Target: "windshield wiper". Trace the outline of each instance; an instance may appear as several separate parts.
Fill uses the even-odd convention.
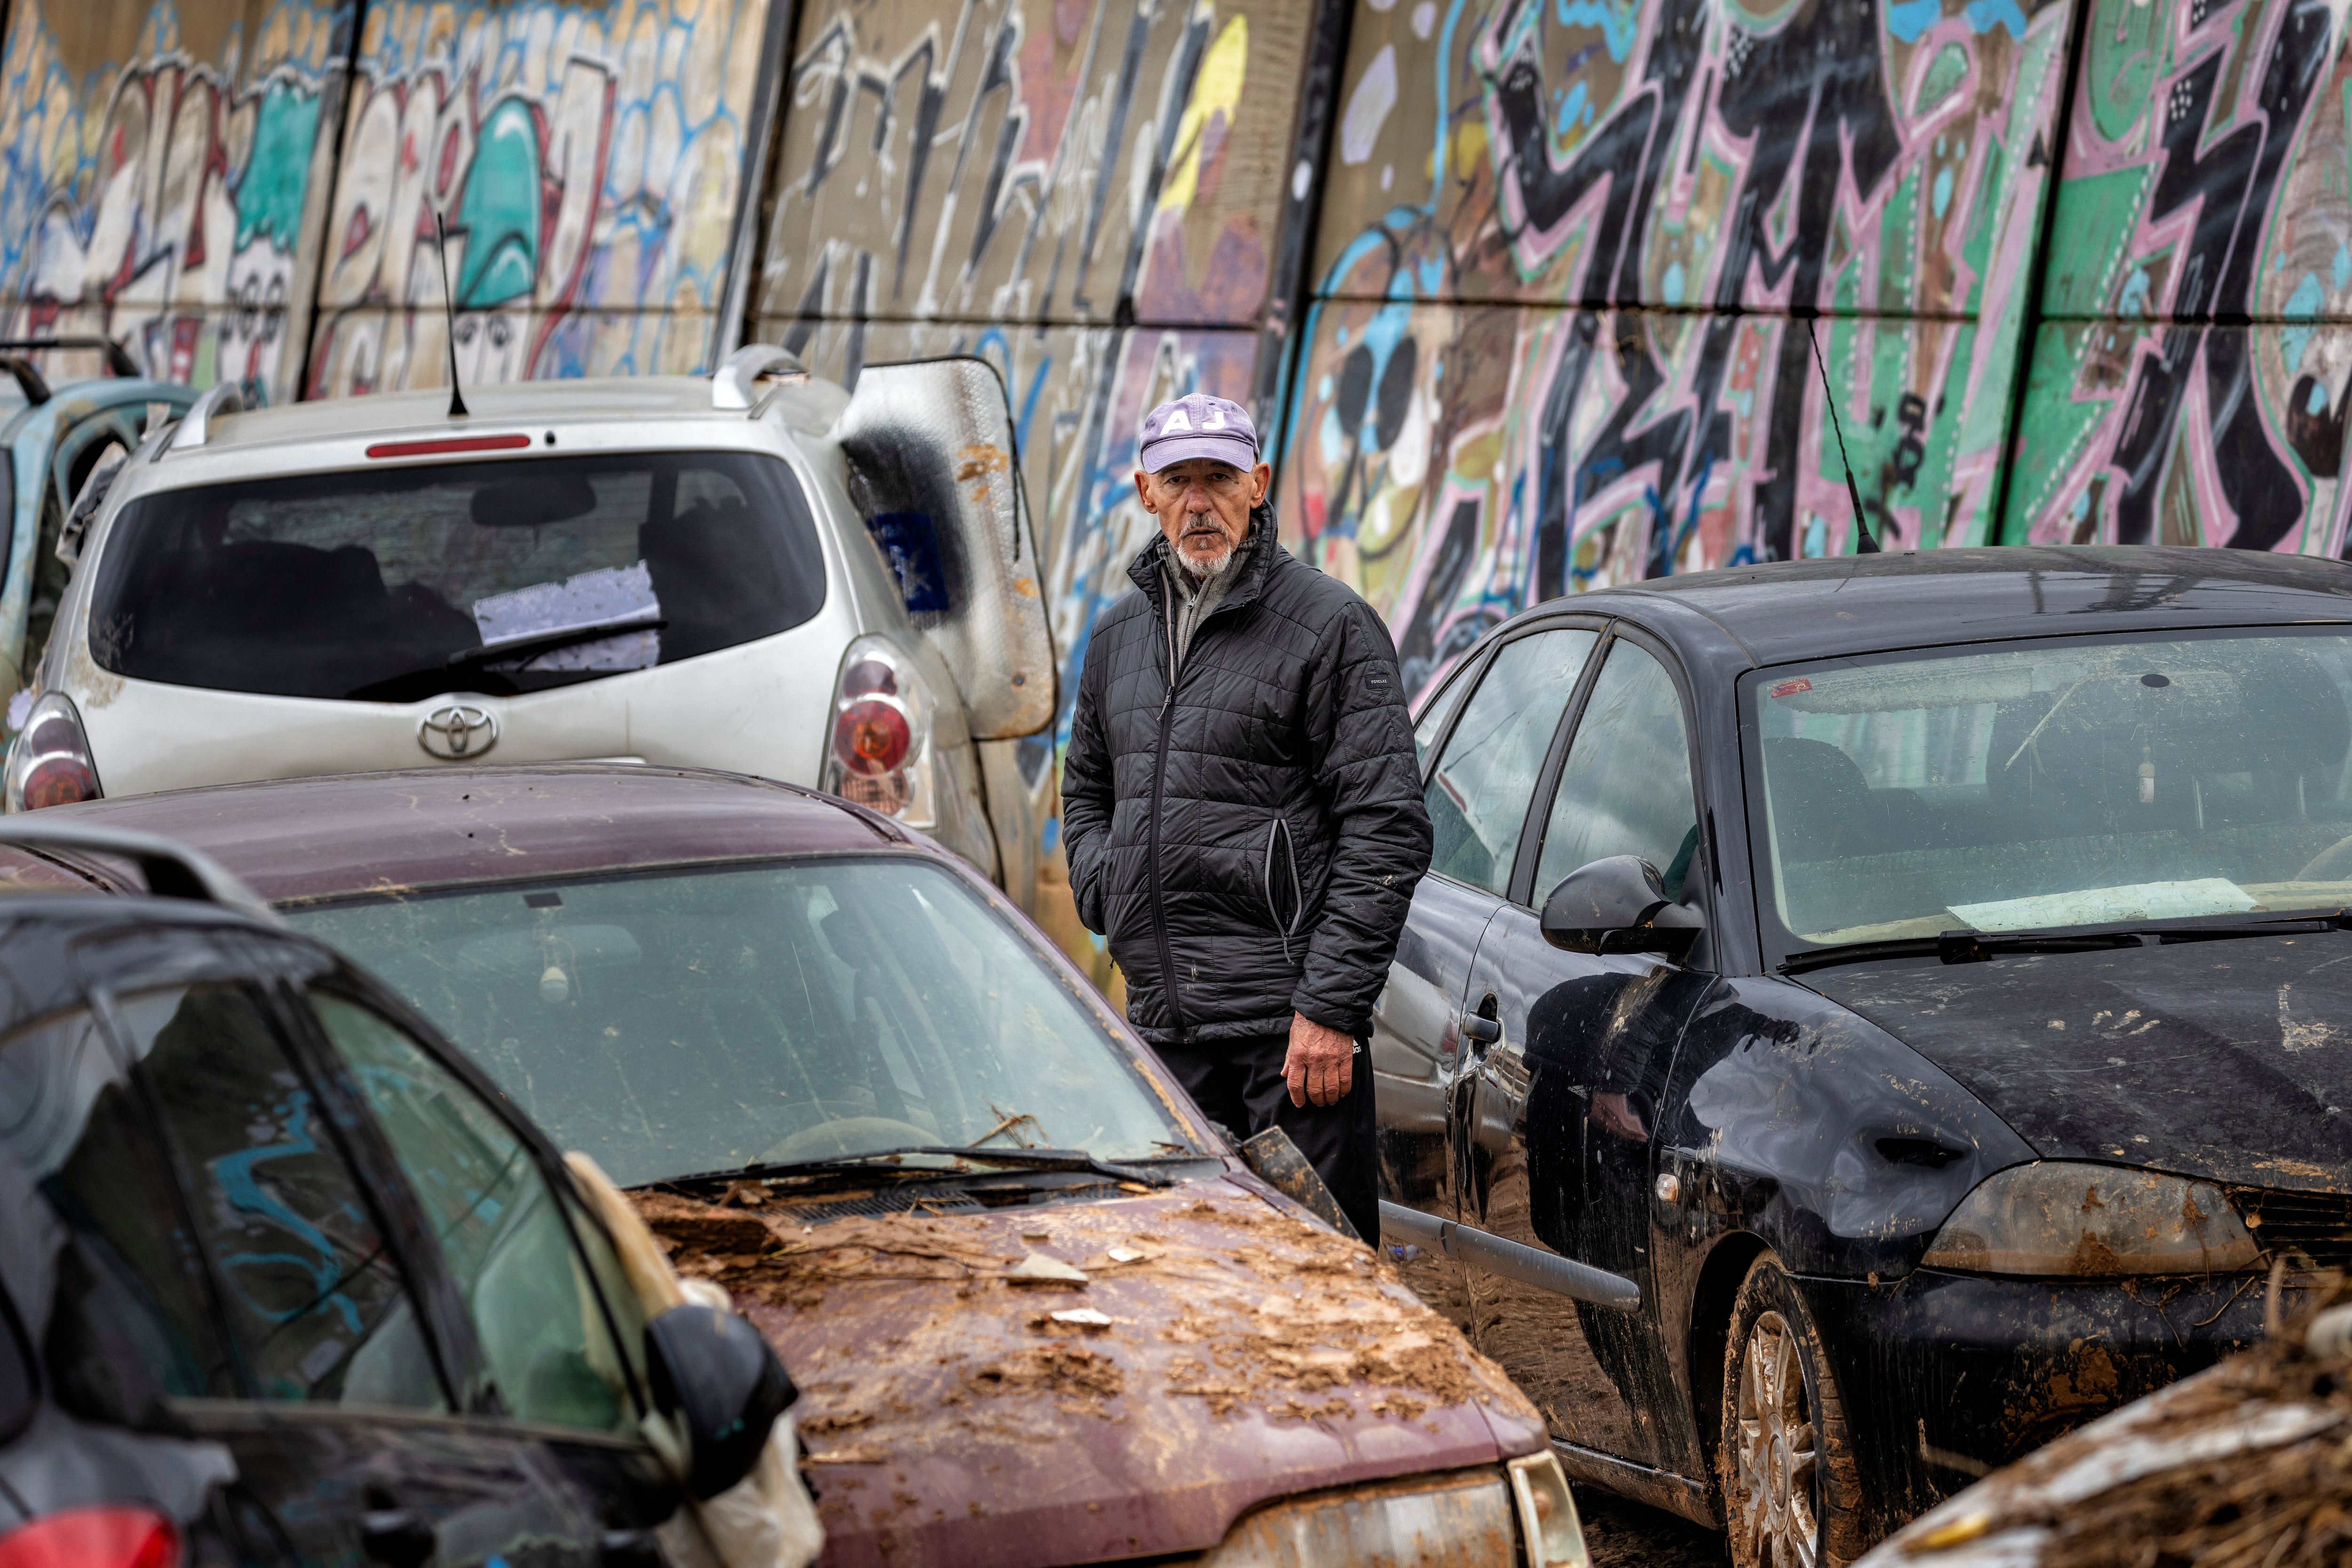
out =
[[[860,1154],[788,1162],[755,1163],[742,1167],[668,1178],[651,1184],[671,1186],[738,1180],[761,1180],[782,1176],[836,1173],[887,1174],[923,1179],[952,1178],[978,1173],[964,1167],[967,1163],[1013,1170],[1086,1172],[1152,1187],[1169,1186],[1178,1178],[1164,1172],[1099,1160],[1083,1150],[1025,1148],[980,1150],[938,1146],[910,1146]],[[897,1163],[909,1155],[939,1157],[958,1162],[950,1166],[903,1166]]]
[[[476,667],[514,659],[522,659],[562,648],[635,631],[658,631],[666,628],[669,622],[662,617],[614,619],[506,640],[493,647],[460,650],[448,656],[443,668],[449,669]]]
[[[2180,942],[2288,935],[2352,928],[2352,911],[2339,909],[2282,914],[2269,919],[2249,920],[2241,914],[2186,917],[2175,920],[2015,931],[1948,931],[1935,936],[1837,944],[1794,953],[1776,967],[1779,973],[1794,974],[1819,968],[1896,958],[1935,956],[1946,964],[1984,962],[2004,954],[2097,951]]]
[[[499,695],[520,690],[511,672],[488,668],[507,662],[521,663],[540,654],[632,631],[665,629],[668,621],[657,618],[615,620],[507,641],[493,647],[467,648],[449,655],[441,662],[357,686],[345,693],[345,700],[409,702],[449,690],[453,675],[461,671],[476,678],[505,682]],[[582,676],[620,671],[568,671],[556,673]]]

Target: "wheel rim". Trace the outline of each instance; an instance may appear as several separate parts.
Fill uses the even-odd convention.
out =
[[[1794,1339],[1787,1321],[1777,1311],[1765,1311],[1755,1321],[1742,1356],[1735,1407],[1737,1432],[1731,1468],[1734,1494],[1729,1510],[1742,1562],[1778,1568],[1815,1568],[1819,1533],[1813,1502],[1817,1466],[1816,1440]]]

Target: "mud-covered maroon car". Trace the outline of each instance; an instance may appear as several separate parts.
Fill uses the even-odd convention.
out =
[[[1145,1557],[1237,1564],[1380,1562],[1583,1563],[1573,1506],[1540,1417],[1504,1377],[1376,1259],[1254,1175],[1096,993],[998,890],[915,832],[829,796],[740,775],[583,763],[364,774],[232,785],[61,807],[56,815],[168,835],[215,857],[303,930],[363,963],[439,1025],[560,1145],[589,1153],[638,1200],[683,1271],[720,1280],[779,1349],[803,1392],[796,1411],[835,1563],[1054,1564]]]

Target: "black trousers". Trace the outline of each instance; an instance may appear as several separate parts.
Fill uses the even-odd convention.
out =
[[[1379,1247],[1378,1179],[1374,1089],[1370,1053],[1360,1041],[1349,1091],[1332,1106],[1293,1106],[1283,1072],[1288,1044],[1287,1034],[1218,1042],[1202,1047],[1156,1047],[1159,1056],[1204,1112],[1241,1141],[1274,1126],[1281,1127],[1321,1176],[1368,1246]]]

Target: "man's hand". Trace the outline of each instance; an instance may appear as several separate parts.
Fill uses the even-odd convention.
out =
[[[1334,1104],[1344,1097],[1351,1088],[1356,1042],[1347,1035],[1294,1013],[1284,1071],[1293,1106]]]

